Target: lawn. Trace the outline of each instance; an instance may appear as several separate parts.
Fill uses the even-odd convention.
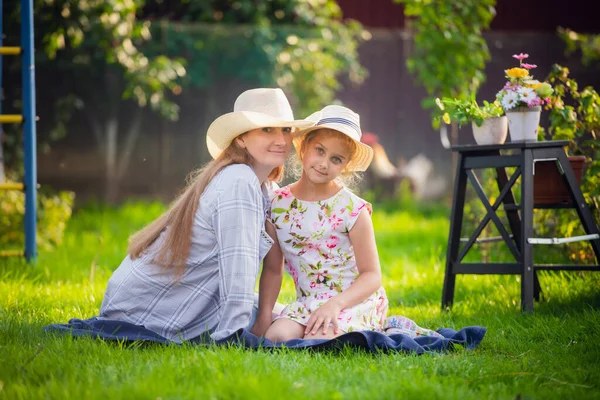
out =
[[[519,298],[520,284],[517,276],[460,276],[457,280],[455,306],[451,312],[441,312],[440,304],[448,226],[448,210],[443,208],[391,211],[377,210],[373,216],[386,288],[391,302],[390,314],[403,314],[430,328],[448,327],[456,329],[471,325],[482,325],[489,329],[479,348],[469,351],[460,348],[450,353],[417,356],[404,354],[370,354],[348,349],[334,353],[282,350],[271,351],[189,346],[128,345],[44,334],[42,327],[47,324],[94,316],[98,312],[107,280],[124,256],[128,235],[163,211],[162,204],[130,203],[116,209],[92,206],[77,211],[68,226],[63,245],[54,251],[40,254],[37,265],[31,268],[16,260],[0,260],[0,398],[13,399],[77,398],[178,399],[272,398],[301,399],[384,398],[449,399],[600,398],[600,273],[540,273],[544,299],[535,306],[534,315],[520,312]],[[283,303],[293,297],[292,279],[286,278],[280,299]]]

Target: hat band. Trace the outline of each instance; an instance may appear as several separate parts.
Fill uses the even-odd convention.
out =
[[[357,133],[360,138],[362,134],[362,133],[359,126],[355,123],[349,120],[342,118],[337,117],[334,117],[330,118],[326,118],[319,120],[319,121],[316,125],[318,126],[326,124],[335,123],[341,124],[349,126],[354,129]]]

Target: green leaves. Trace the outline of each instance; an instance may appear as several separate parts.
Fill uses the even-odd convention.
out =
[[[468,100],[464,100],[452,98],[444,98],[440,101],[439,98],[435,100],[439,109],[444,113],[443,117],[447,123],[452,120],[462,126],[474,121],[480,127],[484,119],[501,116],[504,112],[500,104],[497,102],[490,103],[484,100],[481,108],[474,99]]]
[[[458,6],[455,1],[449,0],[436,1],[433,7],[432,1],[414,0],[394,0],[405,5],[405,16],[413,17],[408,22],[408,27],[414,34],[414,50],[407,62],[408,69],[426,89],[431,99],[438,97],[465,98],[476,92],[485,79],[483,71],[486,63],[490,58],[488,47],[481,33],[488,28],[495,14],[495,0],[462,0]],[[434,123],[439,120],[439,111],[434,110]],[[433,102],[423,102],[424,106],[432,107]]]
[[[572,155],[586,155],[587,165],[581,183],[582,192],[593,213],[596,221],[600,221],[600,141],[598,137],[600,130],[600,97],[594,88],[589,86],[579,91],[579,85],[575,80],[570,78],[568,68],[554,63],[547,80],[555,89],[545,109],[550,111],[549,119],[550,125],[548,131],[552,140],[569,140],[568,152]],[[568,217],[562,217],[556,227],[557,236],[565,236]],[[588,245],[580,251],[593,259]],[[576,33],[569,31],[571,36],[576,37]],[[600,48],[596,57],[600,60]]]
[[[55,193],[50,193],[45,189],[37,195],[38,225],[36,240],[38,247],[43,251],[51,250],[62,243],[63,235],[67,223],[71,216],[75,193],[66,191]],[[24,234],[25,194],[20,191],[0,191],[0,248],[7,249],[19,249],[24,247]]]
[[[187,75],[182,81],[183,88],[191,87],[209,90],[219,82],[228,81],[240,81],[263,86],[279,86],[295,97],[295,107],[299,115],[307,115],[334,101],[343,76],[355,83],[361,83],[366,74],[358,59],[358,45],[369,36],[356,21],[342,20],[341,11],[335,0],[276,0],[267,2],[237,1],[230,5],[217,1],[191,0],[185,3],[170,5],[169,11],[181,16],[181,21],[175,22],[165,20],[152,26],[154,40],[145,46],[153,54],[167,54],[187,59]]]

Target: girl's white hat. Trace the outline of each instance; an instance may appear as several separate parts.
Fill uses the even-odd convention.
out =
[[[208,129],[206,141],[210,155],[215,159],[229,146],[234,138],[250,130],[266,127],[290,127],[302,129],[312,126],[314,122],[306,120],[294,120],[292,109],[283,91],[278,88],[259,88],[245,91],[237,97],[234,106],[233,112],[222,115],[212,122]]]
[[[348,136],[357,144],[357,150],[348,164],[347,169],[350,171],[365,171],[370,164],[373,158],[373,149],[369,146],[361,142],[362,132],[360,126],[360,119],[359,115],[346,107],[335,105],[330,105],[325,107],[320,111],[314,113],[307,118],[307,120],[314,121],[315,125],[306,129],[300,131],[294,135],[293,143],[297,153],[300,154],[301,145],[306,134],[315,130],[327,128],[335,130]]]

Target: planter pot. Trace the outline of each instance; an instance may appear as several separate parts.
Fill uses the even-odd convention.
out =
[[[505,111],[508,121],[510,136],[512,142],[537,141],[537,135],[541,112],[541,106],[537,106],[535,107],[518,107],[511,110]]]
[[[506,115],[499,117],[494,117],[484,120],[481,126],[478,126],[473,120],[472,125],[473,133],[476,143],[480,145],[503,144],[507,138],[508,130],[508,124]]]
[[[567,187],[559,171],[555,161],[542,161],[535,163],[534,188],[534,204],[538,205],[549,204],[563,204],[567,205],[572,203]],[[569,156],[568,158],[578,183],[580,184],[583,173],[585,158],[584,156]]]

